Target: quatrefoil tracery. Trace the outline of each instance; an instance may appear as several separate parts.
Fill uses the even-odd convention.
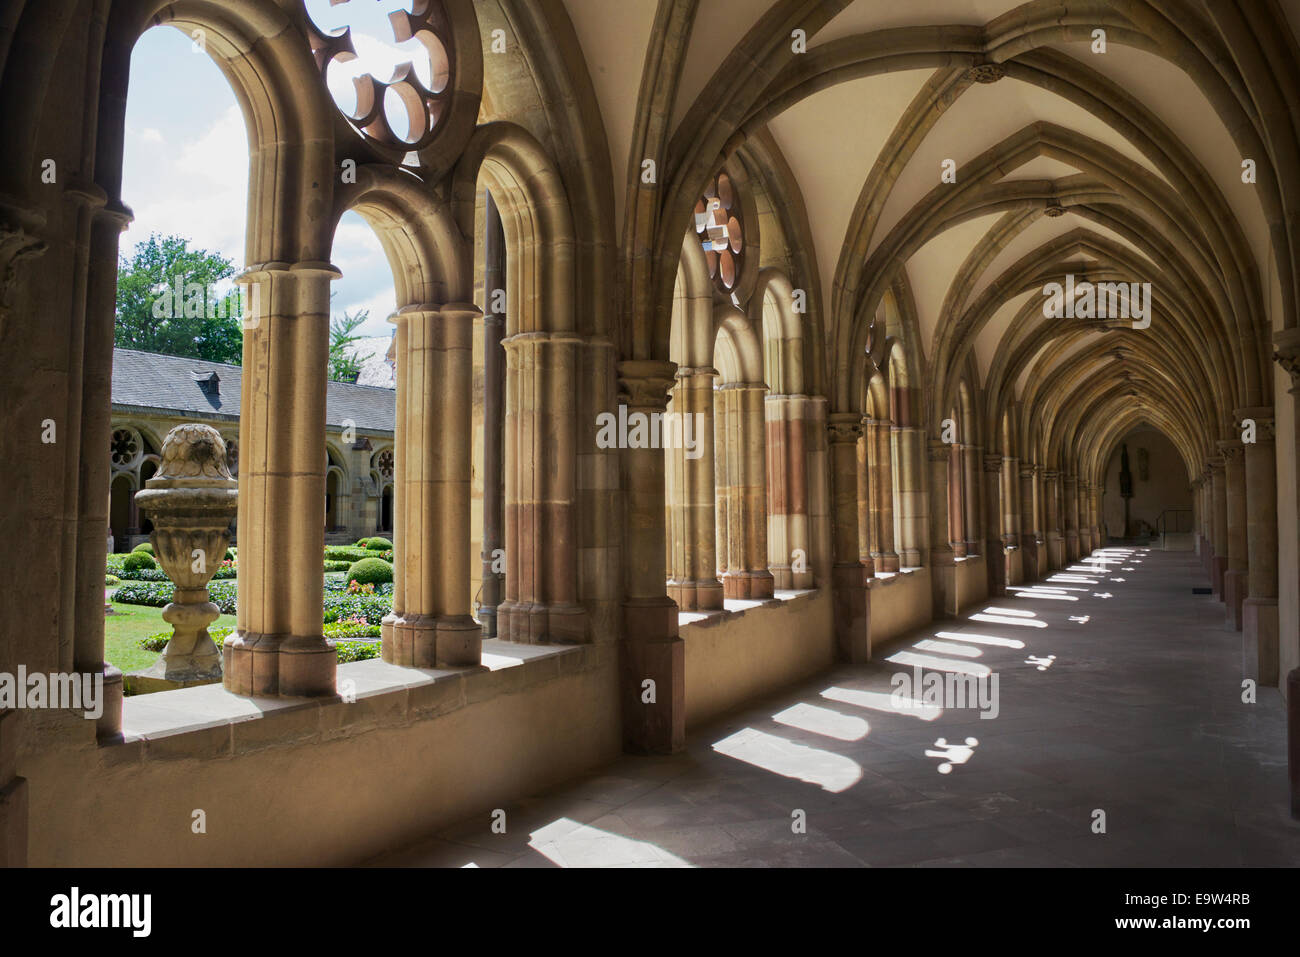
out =
[[[388,14],[395,41],[400,44],[412,39],[418,41],[428,56],[430,81],[426,87],[412,61],[398,64],[389,80],[380,80],[369,72],[353,78],[357,106],[349,113],[340,103],[340,109],[356,127],[369,138],[383,145],[415,151],[426,147],[437,135],[440,122],[448,107],[452,92],[453,50],[451,24],[441,4],[435,0],[414,0],[412,12],[400,8]],[[312,52],[323,80],[327,81],[331,63],[355,61],[358,55],[354,44],[351,25],[329,32],[320,29],[308,15]],[[405,112],[408,125],[405,137],[399,134],[390,123],[386,107],[390,92],[394,95]],[[346,4],[355,0],[329,0],[331,6]]]
[[[710,275],[718,284],[721,291],[728,294],[732,292],[740,275],[744,246],[740,204],[732,180],[722,171],[709,185],[695,207],[695,228],[700,237],[705,253]]]

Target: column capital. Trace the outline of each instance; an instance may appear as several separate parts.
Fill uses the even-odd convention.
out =
[[[761,382],[742,381],[744,382],[738,382],[724,383],[716,387],[717,391],[754,391],[766,393],[768,391],[765,383]]]
[[[1218,454],[1210,457],[1207,461],[1207,467],[1211,474],[1220,473],[1224,470],[1226,464],[1222,454]]]
[[[632,360],[618,363],[619,401],[630,407],[662,410],[666,409],[670,392],[675,382],[677,364],[670,361],[650,360]]]
[[[481,310],[475,305],[471,303],[451,303],[445,304],[421,303],[403,306],[389,316],[389,322],[395,324],[399,321],[418,317],[431,316],[438,316],[451,319],[462,318],[476,319],[482,315]]]
[[[1289,394],[1300,394],[1300,327],[1294,327],[1274,334],[1273,340],[1277,350],[1273,357],[1292,378],[1292,388]]]
[[[1060,478],[1061,474],[1058,470],[1050,469],[1043,469],[1044,478],[1049,481],[1055,481]]]
[[[863,436],[862,418],[856,413],[833,413],[828,416],[827,427],[830,444],[838,444],[855,442]]]
[[[1036,466],[1030,465],[1028,466],[1021,466],[1019,469],[1019,477],[1023,480],[1027,479],[1032,480],[1040,469]]]
[[[1239,439],[1219,440],[1217,445],[1224,460],[1225,466],[1230,465],[1241,460],[1245,447],[1243,442]]]
[[[1242,429],[1246,421],[1253,423],[1255,431],[1255,439],[1253,444],[1272,444],[1276,437],[1276,426],[1273,407],[1269,406],[1238,409],[1233,413],[1237,428]]]
[[[680,379],[699,377],[718,378],[721,374],[716,368],[710,367],[678,367],[675,373],[675,378]]]
[[[1064,485],[1068,487],[1073,486],[1077,488],[1079,481],[1078,476],[1071,474],[1064,474]]]
[[[992,474],[1001,472],[1003,465],[1003,456],[999,453],[986,453],[983,457],[983,468],[986,473]]]
[[[961,446],[951,445],[935,440],[931,440],[928,444],[928,460],[936,462],[948,461],[951,457],[952,449],[956,448],[960,449]]]

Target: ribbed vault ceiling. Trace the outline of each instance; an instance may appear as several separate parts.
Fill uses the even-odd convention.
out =
[[[1025,4],[979,0],[823,3],[804,56],[782,56],[802,4],[767,0],[701,0],[683,56],[666,57],[676,89],[667,132],[671,161],[718,165],[734,144],[767,132],[807,216],[809,253],[817,274],[793,278],[819,287],[833,405],[846,409],[860,396],[870,324],[893,289],[911,297],[898,330],[919,357],[930,428],[946,415],[963,378],[978,392],[983,441],[993,448],[1003,413],[1030,410],[1015,424],[1021,455],[1043,461],[1086,438],[1101,452],[1139,421],[1169,433],[1194,472],[1231,429],[1233,409],[1268,402],[1272,389],[1269,339],[1284,306],[1261,186],[1241,183],[1252,130],[1230,130],[1221,117],[1224,97],[1242,82],[1227,65],[1213,75],[1224,53],[1211,12],[1200,2]],[[612,182],[624,181],[640,160],[631,155],[645,60],[660,4],[654,0],[564,0],[585,54],[610,143]],[[1042,286],[1073,272],[1098,281],[1151,282],[1155,315],[1150,329],[1042,316]],[[742,131],[714,155],[705,143],[723,127]],[[1097,24],[1107,28],[1107,52],[1094,53],[1088,35]],[[940,183],[941,163],[956,160],[957,184]],[[628,195],[616,190],[616,218],[622,236]],[[971,66],[999,63],[1001,76],[973,76]],[[1287,2],[1286,15],[1297,24],[1296,2]]]

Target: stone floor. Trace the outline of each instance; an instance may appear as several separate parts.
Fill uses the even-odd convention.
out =
[[[384,866],[1300,866],[1300,826],[1287,815],[1284,705],[1276,689],[1261,689],[1257,704],[1242,703],[1240,634],[1225,629],[1221,604],[1191,591],[1203,582],[1195,556],[1137,549],[1100,571],[1083,563],[1012,596],[981,604],[956,621],[935,624],[885,650],[871,666],[842,667],[689,734],[687,752],[668,758],[623,758],[600,772],[506,808],[505,833],[493,833],[489,815],[479,815],[396,854],[369,863]],[[998,716],[983,720],[975,708],[899,707],[889,679],[917,664],[929,669],[989,670],[997,676]],[[1097,811],[1104,812],[1105,833],[1094,833]]]

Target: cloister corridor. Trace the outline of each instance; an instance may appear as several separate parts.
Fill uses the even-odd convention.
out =
[[[665,757],[625,757],[588,776],[505,807],[505,833],[494,833],[489,809],[370,865],[430,867],[680,866],[1268,867],[1300,865],[1300,824],[1288,819],[1284,703],[1276,688],[1260,688],[1256,704],[1242,703],[1239,636],[1222,626],[1222,613],[1212,596],[1192,594],[1201,579],[1194,554],[1117,546],[948,621],[936,621],[886,648],[868,665],[843,665],[689,733],[686,752]],[[1000,714],[986,721],[977,710],[900,712],[891,701],[890,677],[915,664],[937,669],[982,665],[1000,674]],[[940,775],[935,741],[957,743],[977,739],[968,761]],[[1106,812],[1106,833],[1092,833],[1094,810]],[[806,833],[793,833],[792,813],[806,811]]]

